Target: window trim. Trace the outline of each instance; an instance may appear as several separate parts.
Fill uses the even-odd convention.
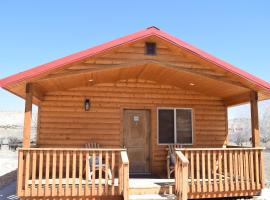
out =
[[[193,145],[194,141],[194,123],[193,108],[181,107],[158,107],[157,110],[157,144],[160,145],[168,145],[172,144],[187,145]],[[177,133],[176,126],[177,128],[176,121],[176,110],[191,110],[191,124],[192,130],[191,137],[192,135],[191,141],[192,139],[191,143],[159,143],[159,110],[173,110],[174,112],[174,141],[177,141],[177,136],[176,131]]]

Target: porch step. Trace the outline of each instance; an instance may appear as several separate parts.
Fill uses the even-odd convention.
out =
[[[176,198],[177,197],[173,194],[159,195],[161,194],[143,194],[139,195],[129,195],[129,199],[132,200],[175,200]]]
[[[174,180],[172,179],[130,179],[129,186],[129,194],[132,195],[165,195],[174,194]]]

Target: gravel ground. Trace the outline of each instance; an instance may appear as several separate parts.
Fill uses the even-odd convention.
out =
[[[19,199],[16,195],[16,181],[15,181],[11,183],[2,188],[0,188],[0,200],[15,200]]]

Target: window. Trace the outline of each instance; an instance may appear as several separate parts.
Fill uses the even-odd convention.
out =
[[[145,45],[145,54],[148,55],[156,55],[156,43],[150,42],[146,42]]]
[[[193,132],[192,127],[192,109],[168,108],[161,108],[159,109],[158,110],[158,143],[161,144],[170,144],[174,143],[183,144],[192,144],[192,136]]]

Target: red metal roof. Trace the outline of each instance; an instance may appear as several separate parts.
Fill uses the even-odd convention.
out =
[[[215,64],[220,67],[249,81],[260,87],[262,87],[270,91],[270,84],[236,67],[213,56],[175,37],[160,30],[157,27],[153,26],[146,29],[112,41],[103,44],[77,53],[73,54],[39,66],[33,68],[5,78],[0,80],[0,87],[4,87],[41,74],[49,71],[80,60],[97,54],[106,50],[108,50],[130,42],[132,42],[153,35],[163,39],[181,48],[183,48],[196,55],[206,60]]]

